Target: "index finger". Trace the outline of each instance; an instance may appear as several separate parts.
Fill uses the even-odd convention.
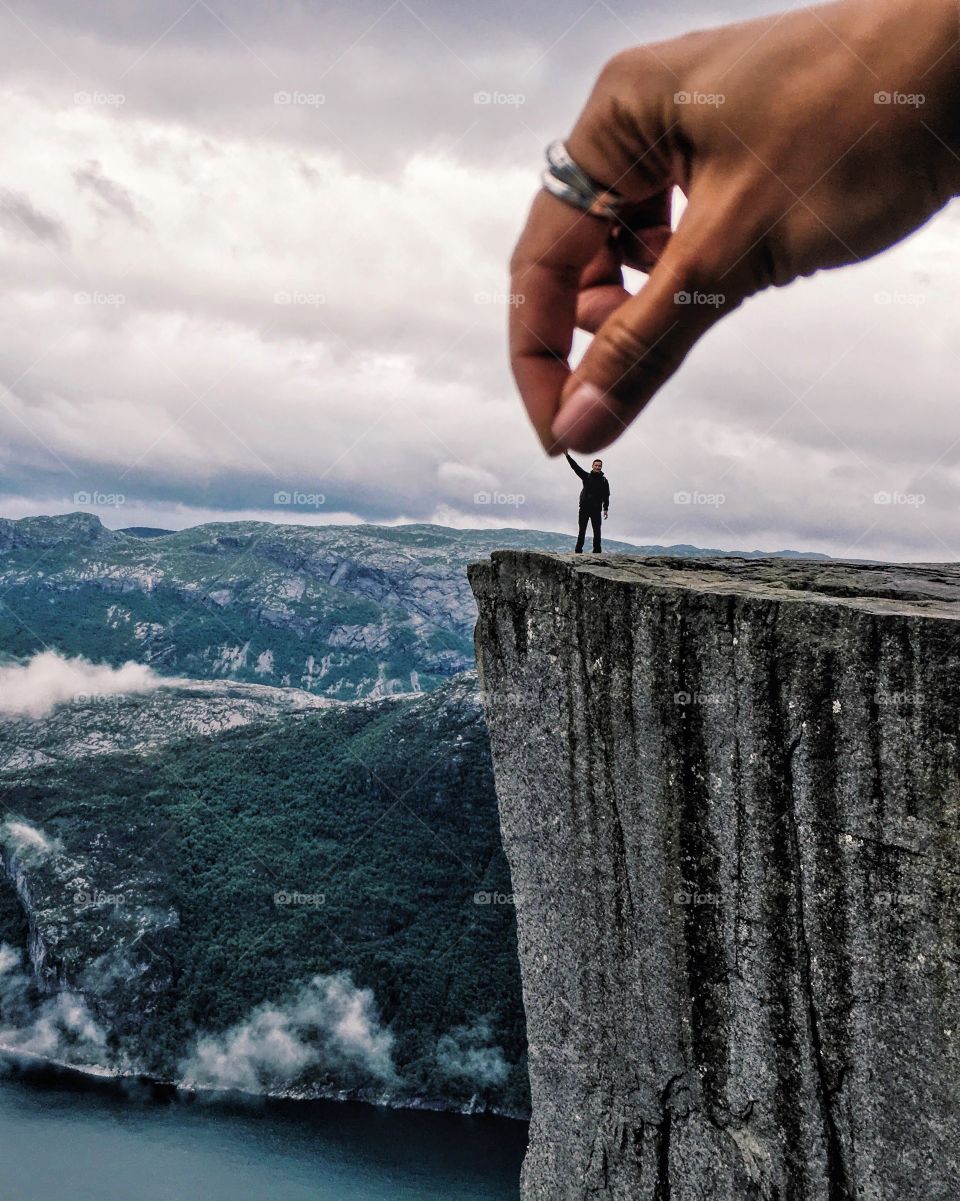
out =
[[[516,384],[533,425],[548,454],[560,453],[550,428],[559,409],[562,389],[570,374],[568,362],[575,327],[579,282],[583,270],[604,247],[610,231],[609,221],[581,212],[543,191],[536,196],[511,261],[511,294],[509,339],[511,364]]]

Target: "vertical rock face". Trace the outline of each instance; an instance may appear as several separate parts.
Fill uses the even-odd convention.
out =
[[[948,566],[879,568],[777,561],[647,559],[501,552],[469,571],[480,611],[476,640],[506,848],[512,869],[530,1050],[533,1121],[523,1180],[524,1201],[606,1198],[634,1201],[841,1201],[946,1201],[960,1197],[960,913],[960,570]]]

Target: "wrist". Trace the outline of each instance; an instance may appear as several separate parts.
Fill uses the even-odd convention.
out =
[[[850,47],[871,71],[878,119],[911,122],[916,126],[918,168],[927,171],[943,203],[960,191],[960,0],[844,0],[852,18]]]

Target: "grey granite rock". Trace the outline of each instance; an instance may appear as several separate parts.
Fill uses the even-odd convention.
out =
[[[513,875],[530,1051],[533,1121],[523,1177],[523,1201],[599,1198],[648,1201],[953,1201],[960,1196],[960,912],[960,569],[951,565],[863,566],[772,561],[573,556],[505,551],[469,571],[479,608],[476,642],[506,848]]]

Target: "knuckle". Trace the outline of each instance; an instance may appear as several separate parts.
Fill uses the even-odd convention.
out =
[[[598,88],[616,90],[633,79],[637,69],[637,51],[631,48],[616,53],[605,62],[598,75],[597,82]]]
[[[629,391],[640,379],[662,378],[669,374],[675,366],[669,354],[668,339],[652,344],[644,334],[625,319],[614,314],[608,321],[599,335],[600,345],[597,349],[615,369],[617,381],[612,390],[616,392]]]
[[[654,87],[661,81],[666,69],[664,57],[651,46],[641,45],[619,51],[606,61],[597,78],[598,89],[618,94],[631,91],[641,83],[647,88]]]

